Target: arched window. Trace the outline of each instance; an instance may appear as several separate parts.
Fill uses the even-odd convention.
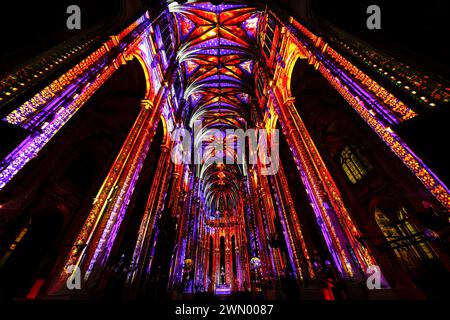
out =
[[[417,241],[417,245],[413,247],[415,252],[416,256],[420,257],[420,259],[431,259],[435,257],[435,253],[428,243],[423,234],[419,232],[419,231],[410,221],[408,217],[406,209],[403,207],[401,207],[398,212],[398,222],[399,222],[398,226],[402,233],[408,237],[410,237]]]
[[[350,182],[354,184],[363,178],[372,168],[372,166],[366,158],[360,153],[358,149],[351,145],[352,146],[346,146],[342,151],[340,155],[340,161],[342,168]]]
[[[400,207],[394,214],[385,212],[378,208],[375,211],[375,219],[390,246],[394,251],[397,257],[403,261],[408,268],[417,268],[423,260],[436,258],[436,254],[423,235],[411,222],[408,217],[406,209],[404,207]]]

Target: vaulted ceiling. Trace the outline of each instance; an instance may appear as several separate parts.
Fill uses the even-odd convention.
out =
[[[177,58],[184,71],[186,80],[184,97],[189,105],[190,111],[189,125],[192,129],[196,123],[201,122],[202,130],[199,134],[205,137],[215,129],[224,133],[228,129],[246,129],[253,126],[250,122],[250,103],[254,90],[253,70],[256,56],[256,40],[258,28],[259,14],[257,7],[236,3],[226,3],[215,6],[208,2],[196,2],[179,5],[175,3],[169,6],[170,11],[174,14],[178,29],[179,45],[177,52]],[[206,142],[200,142],[207,158],[198,169],[207,206],[211,214],[236,207],[239,196],[239,182],[243,167],[232,164],[219,164],[208,161],[218,156],[210,147],[212,143],[224,143],[224,159],[236,159],[236,151],[235,141],[222,136],[205,138]]]

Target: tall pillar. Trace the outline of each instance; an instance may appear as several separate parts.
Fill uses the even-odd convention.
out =
[[[142,100],[141,110],[135,122],[99,191],[93,202],[93,206],[89,214],[65,260],[57,278],[51,286],[51,293],[56,293],[72,273],[74,265],[82,271],[85,282],[97,269],[101,270],[106,263],[127,208],[129,200],[132,194],[155,133],[161,114],[161,103],[156,107],[148,100]]]
[[[286,234],[285,236],[287,245],[296,268],[298,279],[307,279],[315,277],[314,271],[305,240],[303,236],[301,224],[298,217],[286,178],[283,166],[282,166],[280,162],[278,174],[272,177],[274,193],[276,194],[280,215]]]
[[[138,237],[135,246],[132,257],[131,264],[134,270],[127,275],[127,285],[132,293],[136,293],[140,280],[145,280],[151,270],[155,248],[158,237],[159,230],[155,229],[155,225],[160,217],[161,212],[165,198],[171,172],[170,153],[170,147],[164,144],[161,148],[161,153],[153,179],[144,213],[138,233]]]
[[[362,279],[368,267],[376,263],[372,255],[358,240],[361,235],[347,210],[338,190],[302,120],[296,110],[293,99],[288,99],[284,104],[278,100],[278,96],[271,87],[269,91],[271,100],[279,117],[280,122],[289,144],[300,172],[301,179],[307,190],[317,221],[334,262],[336,268],[341,276],[345,278]]]

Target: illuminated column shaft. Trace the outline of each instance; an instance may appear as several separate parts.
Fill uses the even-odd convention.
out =
[[[188,213],[188,220],[186,238],[186,258],[192,258],[194,252],[196,239],[195,238],[195,233],[196,227],[195,223],[197,219],[196,218],[199,208],[200,199],[199,196],[199,188],[200,182],[196,179],[195,183],[193,188],[192,199]]]
[[[220,282],[220,234],[215,229],[214,236],[214,266],[213,273],[215,274],[214,278],[214,282],[213,282],[216,287]]]
[[[121,163],[121,172],[116,180],[114,188],[111,195],[107,201],[111,204],[105,203],[106,207],[101,221],[98,226],[96,234],[92,239],[86,257],[88,263],[85,278],[86,280],[92,272],[95,266],[101,267],[105,265],[122,221],[141,170],[151,144],[159,117],[155,119],[153,114],[146,109],[150,107],[148,102],[143,102],[143,108],[148,115],[143,115],[144,119],[142,128],[138,134],[132,148],[128,150],[130,156]],[[95,247],[95,251],[91,250]]]
[[[274,249],[270,247],[268,240],[271,236],[270,231],[265,228],[263,220],[267,217],[263,209],[264,204],[260,203],[261,195],[258,190],[259,177],[256,168],[253,172],[253,176],[250,176],[248,185],[250,198],[253,205],[254,211],[253,220],[254,218],[255,229],[259,248],[260,260],[262,261],[263,271],[263,276],[267,279],[274,281],[281,271],[280,260]]]
[[[242,182],[242,189],[246,191],[243,194],[243,213],[241,223],[245,227],[240,236],[247,241],[246,242],[242,241],[241,251],[244,252],[241,257],[242,272],[246,272],[247,286],[243,290],[252,290],[252,278],[250,272],[250,260],[253,258],[261,258],[260,249],[260,241],[256,230],[255,219],[255,210],[253,202],[251,198],[249,182],[249,178],[245,175]],[[267,268],[271,267],[264,265],[263,268],[263,273],[268,273]]]
[[[249,178],[247,185],[249,197],[249,201],[251,208],[250,212],[252,217],[248,220],[253,227],[252,236],[256,251],[256,257],[263,261],[264,275],[272,279],[274,275],[276,270],[274,261],[269,256],[267,253],[268,243],[267,241],[268,237],[263,230],[261,233],[259,219],[258,217],[262,215],[258,199],[258,195],[256,193],[255,187],[257,176],[257,174],[254,170],[254,175]]]
[[[248,238],[250,246],[250,253],[251,257],[255,257],[259,256],[259,249],[255,227],[253,220],[254,212],[253,204],[250,197],[249,188],[247,188],[249,182],[245,176],[244,179],[242,188],[247,191],[243,193],[244,209],[244,222],[247,226],[247,230]]]
[[[172,258],[169,279],[169,289],[175,289],[180,283],[180,265],[182,265],[182,259],[181,255],[183,244],[181,237],[183,228],[185,221],[185,215],[184,215],[186,204],[189,200],[190,190],[190,183],[192,180],[192,175],[190,175],[189,167],[187,166],[182,166],[183,170],[181,175],[185,178],[180,181],[183,185],[182,192],[176,192],[180,194],[178,198],[178,202],[174,203],[173,216],[177,222],[177,235],[175,243],[174,252]]]
[[[86,252],[86,262],[85,267],[87,267],[85,278],[87,280],[96,265],[100,268],[104,266],[106,262],[127,208],[131,194],[132,194],[144,161],[146,157],[156,130],[160,118],[161,108],[154,108],[150,110],[151,106],[149,101],[143,101],[143,122],[138,131],[135,141],[131,144],[131,148],[125,148],[127,154],[125,158],[120,159],[115,168],[120,168],[119,173],[115,178],[112,189],[109,192],[109,196],[103,204],[103,212],[101,218],[94,234],[88,244]],[[112,181],[109,176],[106,181]],[[92,212],[97,212],[95,207]],[[112,176],[116,175],[115,171]]]
[[[159,230],[156,230],[155,225],[160,216],[163,205],[171,171],[170,160],[170,147],[164,145],[161,149],[161,155],[158,163],[149,194],[143,218],[142,218],[135,247],[132,258],[131,265],[136,269],[128,275],[127,283],[133,287],[138,284],[140,280],[150,272],[153,260],[155,247],[158,237]]]
[[[214,272],[212,272],[211,277],[209,273],[210,267],[210,237],[213,237],[212,228],[207,223],[208,210],[204,205],[204,197],[202,188],[199,189],[199,212],[197,216],[198,229],[197,234],[197,244],[195,252],[195,264],[196,284],[193,290],[200,292],[205,292],[212,288],[211,285]],[[212,271],[214,267],[212,263],[211,269]]]
[[[106,262],[125,213],[138,176],[149,149],[161,112],[160,103],[156,108],[146,99],[142,103],[142,108],[136,120],[94,201],[93,206],[86,221],[77,237],[60,273],[59,277],[54,287],[57,291],[69,275],[70,265],[79,266],[85,274],[86,281],[96,265],[102,266]]]
[[[198,241],[195,256],[195,280],[194,291],[207,291],[207,285],[209,265],[209,237],[208,232],[206,232],[204,223],[200,223],[199,227],[198,236]],[[204,217],[202,209],[200,215],[200,220],[203,221]]]
[[[183,178],[184,166],[179,164],[174,164],[172,179],[173,179],[173,186],[172,191],[174,192],[170,192],[169,196],[169,200],[168,207],[171,208],[171,212],[173,217],[175,217],[178,213],[179,200],[183,192]]]
[[[179,216],[178,225],[178,232],[177,237],[175,241],[176,245],[174,249],[174,253],[171,267],[170,284],[170,289],[177,289],[181,286],[184,260],[185,255],[186,241],[184,237],[186,230],[186,224],[187,216],[186,212],[188,209],[186,208],[188,203],[190,202],[192,190],[191,190],[184,196],[184,205],[181,206],[181,212]]]
[[[359,243],[357,239],[360,235],[344,205],[338,190],[304,124],[296,110],[293,100],[289,99],[285,104],[279,102],[275,93],[270,88],[270,96],[285,134],[292,150],[303,181],[315,213],[316,218],[336,267],[343,277],[360,278],[366,270],[368,266],[374,264],[374,260],[370,252]],[[353,255],[358,260],[353,259]]]
[[[171,267],[170,284],[170,289],[181,289],[183,278],[183,270],[185,259],[189,258],[189,236],[192,230],[191,225],[191,211],[195,196],[196,184],[198,184],[194,174],[189,174],[188,192],[183,200],[182,210],[180,210],[180,215],[178,225],[178,233],[176,241],[177,244],[175,250]]]
[[[196,254],[198,246],[198,227],[202,222],[200,218],[200,183],[198,178],[194,177],[194,182],[188,210],[186,211],[187,215],[186,225],[184,230],[183,242],[184,248],[182,264],[181,272],[182,274],[182,282],[185,292],[194,292],[195,290],[194,286],[195,282],[195,267],[198,263]],[[190,264],[186,264],[189,260]]]
[[[256,189],[258,193],[258,198],[261,203],[261,206],[263,214],[261,217],[261,228],[265,227],[265,231],[268,237],[275,236],[277,232],[275,225],[275,208],[272,200],[270,186],[267,180],[267,176],[261,175],[258,170],[258,179],[260,187]],[[274,261],[276,268],[278,276],[280,276],[286,269],[286,262],[283,258],[282,252],[280,248],[274,248],[270,247],[270,255]]]
[[[241,279],[240,288],[242,291],[246,291],[250,289],[250,264],[249,264],[252,253],[251,252],[251,245],[248,243],[250,242],[247,235],[247,230],[251,228],[246,222],[247,198],[247,194],[245,186],[245,178],[240,183],[242,191],[244,189],[243,195],[240,200],[240,205],[239,222],[240,227],[238,230],[236,238],[236,253],[239,257],[235,260],[239,263],[237,264],[239,279]]]
[[[247,291],[249,287],[250,283],[249,266],[248,245],[245,230],[246,226],[244,218],[244,202],[241,197],[240,203],[238,224],[235,233],[235,256],[237,276],[238,281],[236,289],[240,291]]]
[[[171,146],[168,149],[166,145],[163,152],[164,156],[160,161],[166,164],[164,171],[163,176],[160,182],[160,188],[161,188],[156,206],[157,213],[155,214],[157,221],[161,218],[161,214],[164,208],[166,197],[168,192],[169,182],[170,177],[171,179],[172,167],[170,157],[169,155]],[[158,243],[158,236],[161,231],[153,225],[154,231],[154,241],[150,247],[151,249],[149,253],[150,257],[148,262],[146,265],[146,276],[148,276],[151,270],[154,255],[155,255],[156,244]]]
[[[315,277],[312,264],[305,241],[303,237],[302,230],[290,191],[283,167],[280,162],[278,174],[273,177],[275,191],[278,198],[278,203],[281,208],[280,212],[282,217],[282,220],[285,226],[287,235],[287,241],[291,250],[298,274],[299,278],[313,278]]]
[[[232,286],[234,278],[233,277],[232,259],[231,238],[231,233],[233,229],[234,228],[228,228],[230,229],[226,231],[224,235],[225,239],[225,255],[226,275],[226,284]]]
[[[287,252],[288,256],[293,272],[294,277],[298,279],[303,279],[302,270],[300,262],[301,258],[301,250],[297,250],[298,246],[302,245],[300,241],[296,242],[294,239],[294,235],[290,224],[288,219],[286,218],[284,205],[282,197],[280,192],[276,189],[275,194],[276,201],[279,207],[278,212],[280,220],[283,230],[283,237],[286,244]],[[277,178],[273,178],[274,182],[276,183]],[[278,186],[275,184],[275,188]],[[295,210],[293,213],[295,214]]]

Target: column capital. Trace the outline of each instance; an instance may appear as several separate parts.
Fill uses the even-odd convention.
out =
[[[154,103],[149,100],[145,99],[141,100],[141,107],[146,108],[144,109],[148,110],[152,109],[154,105],[152,104]]]
[[[285,99],[283,102],[283,106],[284,106],[290,103],[295,103],[296,98],[291,96],[286,98]]]

